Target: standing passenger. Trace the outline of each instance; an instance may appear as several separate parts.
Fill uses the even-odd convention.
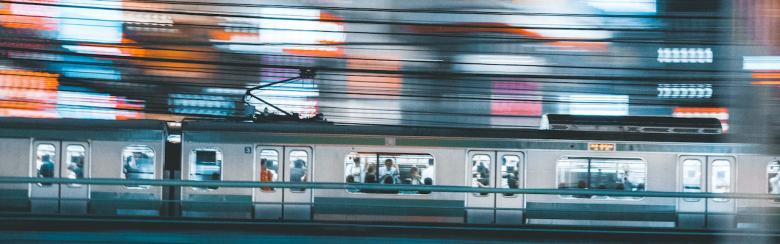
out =
[[[395,167],[393,162],[392,159],[387,159],[384,161],[385,167],[381,167],[379,171],[380,179],[384,179],[388,177],[393,179],[394,182],[396,182],[398,178],[399,174],[398,168]]]
[[[354,179],[356,179],[355,183],[361,183],[362,181],[365,177],[365,171],[363,166],[360,161],[360,157],[355,157],[353,160],[353,164],[348,166],[347,170],[347,174],[353,176]]]
[[[265,159],[261,159],[260,180],[262,182],[272,182],[274,177],[273,178],[273,174],[267,167],[268,161]],[[274,189],[270,187],[262,187],[260,188],[264,191],[273,191]]]

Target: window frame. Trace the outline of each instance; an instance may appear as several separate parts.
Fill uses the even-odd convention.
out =
[[[772,189],[770,185],[771,184],[770,179],[774,177],[769,177],[770,172],[770,168],[774,165],[774,166],[778,167],[775,177],[780,177],[780,160],[776,159],[772,160],[771,160],[767,163],[766,170],[766,176],[767,190],[767,194],[772,195],[780,195],[780,192],[776,194],[771,193]],[[771,203],[776,204],[780,204],[780,200],[769,200]]]
[[[373,155],[376,160],[375,164],[377,165],[375,174],[378,179],[380,164],[384,164],[384,160],[380,160],[384,154],[386,159],[388,155],[392,155],[389,157],[409,155],[416,155],[429,157],[428,159],[433,161],[433,174],[431,178],[432,182],[432,185],[436,185],[437,169],[436,159],[434,155],[430,153],[381,152],[372,152],[366,151],[362,152],[354,151],[350,151],[345,154],[341,163],[342,169],[342,174],[346,174],[347,160],[350,155],[364,155],[366,154]],[[414,193],[408,192],[389,193],[381,192],[371,192],[357,191],[351,192],[349,188],[344,190],[349,194],[365,194],[383,196],[431,196],[433,192],[423,193],[416,191]],[[363,164],[365,165],[364,169],[367,177],[368,175],[368,169],[371,164],[366,160]],[[399,178],[401,174],[400,166],[398,163],[397,159],[394,159],[394,164],[398,168]],[[361,183],[352,183],[355,184],[382,184],[378,182],[374,183],[359,182]],[[348,184],[346,181],[347,175],[342,175],[342,181]],[[396,185],[403,185],[403,183],[397,183]],[[424,185],[424,178],[423,181],[421,185]],[[422,172],[419,173],[422,177]]]
[[[188,180],[201,181],[206,181],[204,180],[197,180],[192,176],[196,174],[197,158],[196,151],[211,151],[215,152],[215,163],[220,161],[219,168],[219,180],[212,180],[215,181],[224,181],[223,163],[224,165],[224,155],[222,149],[218,147],[196,147],[190,150],[189,165]],[[211,191],[219,189],[219,187],[190,187],[194,190],[205,191]]]
[[[649,184],[647,175],[649,172],[648,162],[642,157],[615,157],[593,156],[561,156],[555,162],[555,172],[554,185],[556,189],[560,189],[558,180],[559,178],[559,173],[558,166],[560,161],[564,159],[587,159],[588,175],[589,180],[592,176],[590,172],[591,164],[591,160],[595,159],[608,160],[633,160],[640,161],[644,165],[645,171],[644,179],[645,179],[643,192],[648,190]],[[647,197],[626,197],[602,195],[594,195],[589,196],[588,198],[576,197],[569,195],[558,195],[559,198],[569,200],[595,200],[618,201],[642,201]],[[592,190],[590,187],[590,182],[585,189]]]
[[[710,185],[707,190],[712,193],[729,193],[733,192],[734,188],[734,183],[735,183],[733,179],[735,171],[734,164],[732,160],[723,159],[715,159],[710,161],[708,166],[709,166],[708,170],[710,175],[708,180]],[[727,181],[728,190],[723,192],[716,192],[715,189],[716,185],[715,184],[715,178],[717,177],[716,170],[716,162],[725,162],[728,170],[728,174],[725,178]],[[726,202],[730,202],[731,199],[727,198],[712,198],[712,201],[722,203]],[[724,165],[718,165],[717,167],[721,167]]]
[[[124,170],[126,162],[125,161],[125,153],[128,149],[133,147],[140,148],[148,149],[152,154],[153,166],[153,170],[152,174],[154,179],[158,178],[157,177],[157,154],[155,150],[151,146],[142,144],[134,144],[132,145],[128,145],[122,148],[122,150],[120,153],[120,175],[122,175],[123,179],[128,179],[127,174]],[[142,190],[145,189],[149,189],[152,187],[149,185],[125,185],[125,188],[130,189]],[[135,152],[134,150],[130,153]]]
[[[87,153],[88,148],[83,145],[79,144],[70,144],[64,147],[64,152],[65,150],[64,157],[66,165],[61,165],[60,167],[66,166],[65,168],[69,175],[62,178],[73,179],[84,179],[87,173],[85,170],[87,163]],[[70,169],[71,159],[71,147],[76,147],[80,148],[82,155],[82,159],[83,161],[81,167],[82,172],[81,173],[81,178],[76,178],[78,176],[70,177],[70,173],[76,173]],[[68,187],[77,188],[81,187],[81,184],[67,184]]]
[[[706,174],[707,176],[706,168],[707,164],[706,160],[702,161],[701,159],[695,158],[685,158],[681,163],[682,171],[681,188],[682,192],[693,192],[691,191],[686,191],[685,186],[685,179],[687,178],[685,174],[685,164],[690,161],[694,161],[698,163],[698,172],[699,174],[697,178],[699,187],[698,191],[699,193],[707,191],[706,180]],[[683,198],[683,201],[688,202],[699,202],[703,199],[699,198]]]

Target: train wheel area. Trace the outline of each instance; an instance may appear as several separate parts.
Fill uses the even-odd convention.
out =
[[[746,231],[683,230],[659,228],[653,229],[573,226],[504,226],[433,224],[375,224],[367,223],[361,224],[333,222],[285,222],[246,220],[185,219],[177,218],[88,217],[44,215],[33,216],[1,215],[0,220],[0,242],[13,243],[189,243],[336,243],[350,242],[371,243],[437,243],[454,241],[461,243],[532,243],[545,242],[568,243],[680,243],[707,242],[730,243],[777,243],[780,239],[780,232]]]

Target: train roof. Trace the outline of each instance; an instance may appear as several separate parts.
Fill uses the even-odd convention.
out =
[[[711,134],[681,134],[659,133],[615,132],[569,131],[506,128],[465,128],[443,127],[397,126],[375,125],[345,125],[309,122],[278,122],[260,123],[229,121],[217,121],[195,120],[193,121],[183,121],[182,126],[183,132],[195,131],[216,133],[229,131],[238,132],[294,133],[301,134],[365,135],[382,136],[438,137],[469,138],[540,139],[583,140],[636,141],[687,142],[722,142],[726,139],[723,135]]]
[[[0,120],[0,128],[29,129],[54,129],[58,130],[97,129],[126,129],[149,130],[165,130],[165,122],[156,120],[106,120],[84,119],[77,119],[65,118],[61,119],[39,118],[28,118],[2,117]]]
[[[37,140],[77,140],[81,141],[94,140],[119,141],[162,141],[167,133],[166,125],[164,121],[152,120],[103,120],[81,119],[59,119],[37,118],[0,118],[0,133],[3,137],[22,138],[34,138]]]

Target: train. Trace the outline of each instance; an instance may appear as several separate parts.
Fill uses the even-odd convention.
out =
[[[0,118],[0,177],[155,179],[176,179],[198,181],[322,182],[461,186],[487,188],[582,189],[590,190],[780,194],[780,155],[773,154],[771,145],[724,141],[724,136],[712,128],[671,128],[678,124],[613,127],[602,125],[564,126],[551,121],[543,129],[447,128],[284,122],[257,123],[205,120],[184,121],[172,127],[167,122],[146,120],[113,121],[60,119]],[[769,199],[673,198],[577,194],[571,195],[334,189],[260,188],[16,183],[0,185],[0,211],[73,215],[171,216],[198,218],[232,218],[265,221],[410,222],[492,225],[567,225],[684,228],[769,228],[777,225],[780,202]]]

